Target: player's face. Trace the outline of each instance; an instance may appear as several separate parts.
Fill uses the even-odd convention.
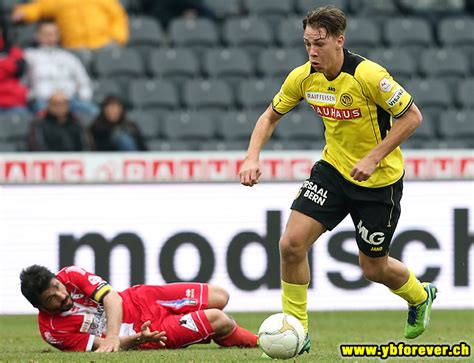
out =
[[[326,75],[332,71],[335,65],[339,53],[341,52],[344,41],[344,36],[335,37],[328,34],[325,28],[315,28],[307,26],[304,32],[304,42],[312,67],[319,72]],[[336,73],[340,71],[338,69]]]
[[[70,310],[73,306],[73,302],[71,297],[66,288],[57,278],[53,278],[50,283],[49,287],[40,295],[40,300],[42,308],[46,311],[50,313],[59,313]]]

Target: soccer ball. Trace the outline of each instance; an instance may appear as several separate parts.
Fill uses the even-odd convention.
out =
[[[258,333],[259,341],[259,345],[266,354],[272,358],[281,359],[288,359],[296,356],[301,349],[304,343],[305,335],[304,328],[300,321],[291,315],[283,313],[278,313],[270,316],[264,320],[259,329]]]

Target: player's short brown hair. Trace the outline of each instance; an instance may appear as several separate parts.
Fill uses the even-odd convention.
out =
[[[306,16],[303,20],[303,30],[308,26],[312,28],[325,28],[329,36],[336,36],[343,35],[345,31],[346,27],[346,16],[344,12],[340,9],[330,5],[330,6],[319,7],[319,8],[309,11]]]

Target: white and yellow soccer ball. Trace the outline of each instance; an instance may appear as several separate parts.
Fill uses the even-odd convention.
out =
[[[305,334],[304,328],[300,321],[291,315],[283,313],[278,313],[270,316],[263,321],[258,331],[259,345],[262,350],[270,357],[276,359],[288,359],[296,356],[304,344]]]

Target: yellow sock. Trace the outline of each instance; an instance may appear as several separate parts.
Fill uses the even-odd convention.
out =
[[[287,283],[282,280],[282,300],[283,312],[292,315],[298,319],[302,324],[304,328],[306,334],[308,331],[308,325],[307,302],[307,292],[309,284],[305,284],[303,285]]]
[[[424,302],[427,298],[427,293],[420,282],[416,278],[413,272],[409,271],[409,277],[407,281],[403,286],[396,290],[390,290],[395,294],[401,297],[407,301],[409,305],[415,306],[420,304]]]

